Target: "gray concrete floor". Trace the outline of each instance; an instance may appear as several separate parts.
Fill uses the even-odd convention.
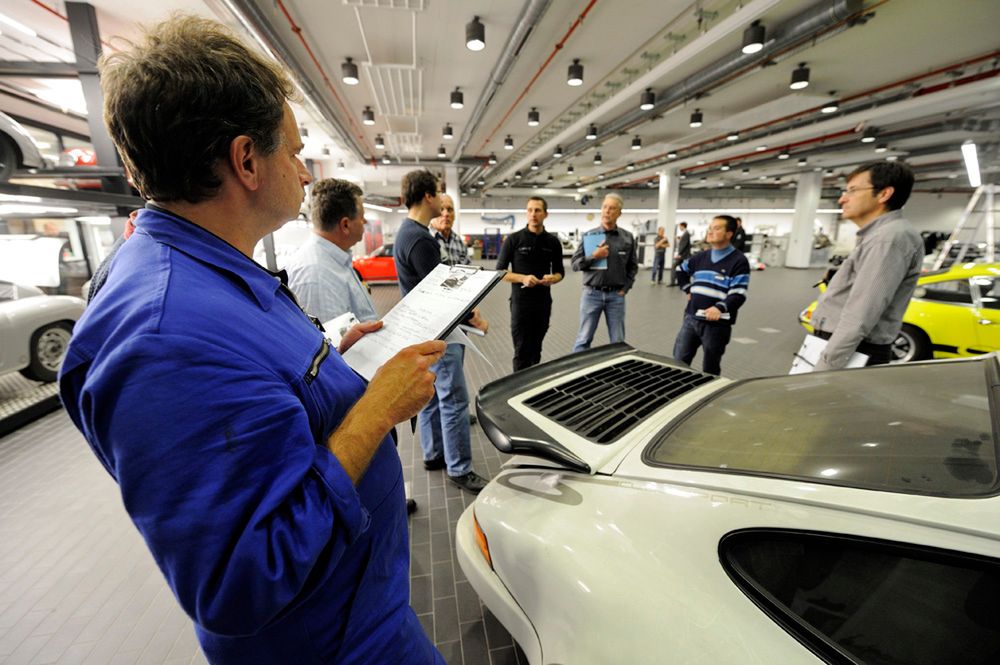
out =
[[[0,439],[0,663],[39,665],[49,663],[99,665],[152,664],[174,665],[205,663],[188,618],[181,611],[124,510],[115,486],[61,410]],[[454,559],[454,524],[472,497],[445,482],[443,471],[427,472],[422,468],[419,444],[403,424],[399,447],[405,474],[420,508],[411,519],[411,601],[425,628],[451,665],[495,665],[525,662],[508,634],[480,603]],[[786,373],[804,332],[797,324],[797,314],[815,295],[811,287],[823,271],[772,269],[752,275],[748,302],[741,312],[723,363],[723,375],[735,379]],[[627,300],[627,341],[639,349],[669,355],[681,318],[685,296],[673,287],[649,285],[649,270],[643,270]],[[468,354],[465,368],[472,394],[489,381],[510,373],[511,343],[509,333],[508,286],[501,283],[481,306],[491,325],[491,333],[477,343],[490,362]],[[571,273],[554,290],[554,310],[543,352],[543,361],[569,353],[577,328],[581,276]],[[482,475],[497,474],[504,458],[475,427],[473,435],[474,465]],[[372,295],[381,314],[399,299],[396,286],[374,286]],[[594,345],[608,342],[606,329],[600,329]]]

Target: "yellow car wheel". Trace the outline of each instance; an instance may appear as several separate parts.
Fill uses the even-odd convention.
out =
[[[926,334],[918,328],[909,324],[903,324],[899,334],[892,345],[892,357],[891,362],[895,364],[927,359],[931,359],[931,347],[930,342]]]

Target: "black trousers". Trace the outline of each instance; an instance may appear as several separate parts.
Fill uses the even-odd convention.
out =
[[[511,311],[511,331],[514,349],[513,370],[517,371],[540,363],[543,339],[548,330],[551,311],[551,299],[531,299],[516,297],[512,297],[510,301]]]

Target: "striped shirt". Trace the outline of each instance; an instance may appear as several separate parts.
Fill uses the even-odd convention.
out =
[[[880,345],[893,343],[900,330],[902,319],[919,277],[924,251],[922,239],[897,210],[884,214],[857,231],[857,244],[840,267],[821,296],[812,317],[815,329],[832,334],[815,370],[844,368],[850,356],[862,341]]]
[[[353,268],[351,255],[333,243],[311,232],[309,237],[290,259],[286,267],[289,278],[289,286],[303,308],[310,314],[325,322],[349,311],[354,313],[359,321],[370,321],[378,318],[368,292],[361,284]]]
[[[679,286],[691,295],[685,310],[685,314],[696,318],[696,312],[714,307],[729,315],[728,319],[720,319],[716,324],[731,325],[735,323],[737,311],[745,301],[750,279],[749,263],[743,254],[731,246],[723,250],[710,250],[701,252],[682,262],[676,271]]]

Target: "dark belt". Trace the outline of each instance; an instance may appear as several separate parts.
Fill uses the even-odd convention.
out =
[[[590,289],[603,292],[617,292],[623,290],[625,286],[588,286]]]

